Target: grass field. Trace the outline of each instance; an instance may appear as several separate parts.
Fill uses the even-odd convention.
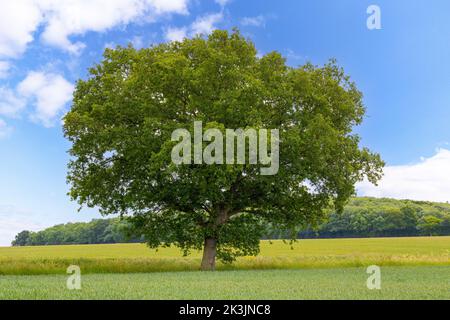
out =
[[[242,257],[233,265],[219,265],[216,273],[198,273],[201,253],[196,251],[189,257],[182,257],[179,250],[175,248],[152,250],[141,244],[90,245],[0,248],[0,299],[450,299],[450,237],[433,237],[427,238],[332,239],[328,240],[302,240],[292,246],[279,241],[261,243],[261,254],[257,257]],[[82,274],[82,291],[71,291],[66,288],[67,267],[74,264],[80,266]],[[382,271],[382,289],[373,291],[366,288],[366,268],[370,265],[379,265]]]
[[[82,291],[70,291],[66,289],[66,277],[61,275],[27,276],[0,276],[0,299],[164,299],[260,299],[264,300],[273,299],[406,299],[450,299],[450,267],[383,267],[381,273],[381,290],[368,290],[366,286],[367,275],[364,268],[285,270],[227,271],[212,273],[184,272],[134,274],[112,274],[86,275],[82,277]]]
[[[267,241],[261,241],[261,254],[257,257],[245,257],[240,259],[233,265],[218,265],[218,270],[249,270],[280,269],[362,267],[375,264],[381,266],[450,266],[450,237],[428,237],[423,238],[391,238],[357,239],[302,240],[291,246],[280,241],[275,241],[271,244]],[[200,252],[194,252],[190,257],[181,257],[180,251],[175,248],[161,249],[156,252],[141,244],[116,244],[110,245],[56,246],[0,248],[0,275],[23,275],[64,274],[68,265],[74,264],[79,265],[84,273],[139,273],[173,271],[197,271],[200,263]]]

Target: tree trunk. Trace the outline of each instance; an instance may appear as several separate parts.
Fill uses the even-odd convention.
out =
[[[201,270],[204,271],[214,271],[215,269],[216,253],[217,244],[217,240],[213,238],[206,238],[204,244],[204,248],[203,257],[201,265]]]

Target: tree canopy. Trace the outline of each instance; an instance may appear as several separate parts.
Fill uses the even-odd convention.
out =
[[[132,217],[133,225],[145,236],[150,247],[173,244],[180,247],[187,255],[191,249],[204,249],[202,268],[206,270],[214,269],[216,256],[227,263],[242,255],[256,255],[259,250],[259,240],[267,223],[292,231],[301,227],[318,224],[332,206],[340,211],[355,191],[355,183],[365,178],[374,183],[381,177],[383,163],[379,155],[359,146],[359,137],[352,130],[362,122],[365,112],[361,92],[334,60],[320,68],[309,64],[296,68],[287,66],[285,59],[275,51],[258,58],[255,46],[237,31],[230,32],[218,30],[206,38],[200,37],[162,44],[139,50],[128,48],[106,49],[103,61],[92,68],[88,79],[78,81],[71,110],[64,118],[64,134],[72,143],[68,179],[71,185],[71,197],[83,205],[100,208],[103,214],[119,214]],[[275,175],[260,175],[261,164],[175,164],[171,158],[171,152],[176,143],[170,138],[176,129],[186,129],[193,133],[194,121],[203,121],[204,129],[214,128],[223,132],[227,129],[278,129],[280,134],[279,157],[279,172]]]

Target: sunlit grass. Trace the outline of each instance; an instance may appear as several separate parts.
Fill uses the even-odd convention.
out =
[[[257,257],[246,257],[238,259],[233,265],[226,265],[218,264],[218,270],[290,269],[309,268],[327,268],[360,267],[375,264],[381,266],[450,266],[450,237],[426,237],[424,238],[394,238],[301,240],[292,246],[281,241],[261,241],[261,254]],[[194,252],[188,257],[182,257],[180,251],[175,248],[166,248],[155,251],[142,244],[116,244],[114,245],[84,245],[0,248],[0,274],[11,275],[63,274],[68,266],[72,264],[79,265],[84,273],[137,273],[175,271],[194,271],[199,269],[201,252]]]

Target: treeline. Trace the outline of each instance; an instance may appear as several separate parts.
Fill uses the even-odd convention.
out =
[[[328,216],[327,220],[317,228],[304,230],[298,233],[298,238],[332,238],[355,237],[393,237],[416,236],[439,236],[450,235],[450,204],[418,201],[386,199],[372,198],[354,198],[349,203],[342,214],[332,213]],[[285,238],[288,233],[275,230],[271,230],[269,238]]]
[[[325,222],[315,229],[309,228],[298,233],[298,238],[331,238],[354,237],[390,237],[413,236],[437,236],[450,235],[450,204],[402,200],[366,198],[354,198],[349,203],[342,214],[331,213]],[[18,234],[11,245],[18,246],[52,245],[73,244],[100,244],[134,242],[145,242],[142,237],[133,235],[132,228],[127,221],[116,219],[94,220],[88,223],[71,223],[55,226],[39,232],[24,231]],[[269,228],[265,239],[272,239],[287,238],[289,233]]]
[[[143,242],[143,239],[132,235],[131,226],[125,220],[115,219],[97,219],[87,223],[70,223],[58,225],[52,227],[38,232],[23,231],[18,234],[11,245],[15,246],[59,245],[82,244],[105,244],[135,242]]]

